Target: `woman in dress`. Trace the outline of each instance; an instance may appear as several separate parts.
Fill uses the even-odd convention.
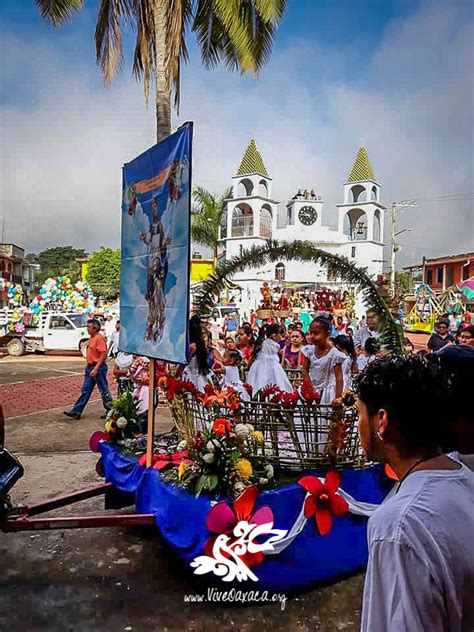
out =
[[[238,330],[237,341],[237,348],[241,354],[243,361],[246,366],[249,364],[252,354],[255,342],[255,338],[251,327],[249,323],[245,323],[240,326]]]
[[[343,389],[346,390],[351,389],[353,375],[357,372],[356,355],[353,341],[347,335],[339,335],[334,340],[334,345],[339,352],[343,354],[345,358],[342,364],[343,382]]]
[[[303,333],[297,329],[293,329],[290,334],[288,344],[284,347],[283,354],[282,365],[284,369],[296,370],[302,367],[303,360],[301,354],[304,342]]]
[[[314,388],[320,395],[322,404],[330,404],[336,398],[341,396],[343,389],[343,381],[342,364],[346,358],[330,343],[331,331],[331,324],[329,320],[321,316],[313,320],[309,329],[309,336],[310,344],[303,347],[302,352],[304,358],[302,375],[304,380],[310,380]]]
[[[212,378],[213,374],[209,365],[209,351],[206,346],[203,335],[201,321],[198,316],[193,316],[190,320],[189,329],[190,351],[190,361],[183,372],[183,379],[191,381],[199,392],[203,392],[206,385],[212,383]]]
[[[254,395],[266,386],[271,385],[276,385],[282,390],[288,392],[293,392],[292,386],[286,374],[280,364],[279,359],[280,346],[279,343],[281,336],[279,332],[280,328],[279,324],[266,324],[261,327],[257,340],[254,347],[249,365],[249,369],[247,381],[252,387]]]

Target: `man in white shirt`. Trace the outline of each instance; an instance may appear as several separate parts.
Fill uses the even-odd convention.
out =
[[[365,346],[366,341],[370,338],[378,339],[380,335],[378,330],[379,324],[379,316],[375,310],[368,310],[366,314],[366,321],[365,325],[362,325],[362,321],[354,336],[354,343],[357,354],[362,353]]]
[[[108,353],[109,357],[115,358],[117,356],[119,349],[120,322],[118,319],[115,324],[115,327],[113,331],[110,335],[108,349]]]
[[[434,362],[416,355],[411,357],[380,360],[369,365],[357,382],[360,438],[368,459],[389,463],[399,480],[397,491],[374,512],[368,523],[369,560],[364,591],[361,629],[365,632],[469,632],[474,629],[474,474],[465,466],[442,453],[438,443],[449,414],[449,383],[436,358]]]

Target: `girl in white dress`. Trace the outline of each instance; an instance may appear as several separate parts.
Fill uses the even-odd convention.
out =
[[[269,385],[276,385],[282,390],[288,392],[293,392],[293,388],[285,372],[281,366],[279,358],[280,348],[279,341],[281,340],[280,327],[276,324],[268,324],[262,326],[255,344],[249,364],[249,371],[247,377],[247,382],[252,386],[254,398],[257,392]]]
[[[349,336],[343,335],[339,335],[334,340],[334,345],[339,352],[343,354],[345,358],[342,364],[343,382],[343,390],[350,390],[352,386],[352,381],[353,375],[356,371],[356,359],[354,343],[352,341]]]
[[[249,395],[245,388],[241,379],[240,380],[239,368],[238,368],[242,361],[242,357],[239,351],[235,350],[226,350],[222,357],[222,362],[224,374],[220,383],[222,389],[229,386],[236,390],[239,394],[242,401],[249,401],[250,399]]]
[[[336,398],[341,396],[343,389],[343,378],[342,367],[345,357],[330,343],[331,327],[328,319],[318,316],[310,325],[308,338],[311,343],[302,348],[304,359],[302,374],[303,380],[310,380],[314,388],[321,396],[320,404],[330,404]]]

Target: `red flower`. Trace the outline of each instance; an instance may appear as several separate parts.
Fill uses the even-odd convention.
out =
[[[316,476],[307,476],[302,478],[297,482],[311,494],[305,500],[304,507],[305,517],[308,518],[315,516],[316,526],[321,536],[327,535],[331,531],[332,525],[332,516],[338,517],[347,513],[349,509],[347,502],[341,496],[336,493],[340,483],[340,476],[336,471],[332,470],[327,473],[324,484]]]
[[[246,383],[243,385],[245,389],[250,396],[252,396],[253,390],[253,389],[251,385],[247,383]]]
[[[204,447],[205,443],[204,439],[201,433],[201,432],[198,431],[195,436],[194,441],[194,446],[198,451],[202,449]]]
[[[278,386],[273,384],[269,385],[267,385],[262,389],[260,391],[260,395],[261,399],[265,400],[267,398],[272,395],[275,395],[280,392],[280,390]]]
[[[274,519],[272,511],[269,507],[262,507],[253,514],[254,505],[259,493],[258,489],[254,485],[245,489],[242,493],[233,503],[233,509],[223,500],[212,507],[207,516],[206,524],[209,531],[216,534],[207,541],[204,552],[208,556],[213,557],[213,549],[214,543],[218,535],[223,533],[231,535],[235,527],[240,521],[246,521],[250,524],[261,525],[270,523],[272,529]],[[248,551],[239,557],[249,569],[263,561],[263,552],[251,553]],[[230,548],[237,538],[232,538],[228,545]]]
[[[281,401],[285,407],[291,407],[295,406],[299,398],[299,396],[297,392],[292,392],[294,393],[283,393],[281,399]]]
[[[304,380],[302,385],[300,391],[302,397],[307,403],[316,402],[320,400],[320,394],[314,390],[312,383],[308,380]]]
[[[216,418],[216,420],[215,420],[212,428],[213,432],[217,435],[222,435],[227,434],[231,431],[231,426],[230,421],[224,418]]]

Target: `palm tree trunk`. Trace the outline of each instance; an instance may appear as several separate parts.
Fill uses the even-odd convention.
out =
[[[166,0],[156,0],[155,4],[154,13],[155,43],[155,67],[156,89],[156,112],[157,134],[157,143],[171,133],[171,95],[166,78],[165,65],[166,35]]]

